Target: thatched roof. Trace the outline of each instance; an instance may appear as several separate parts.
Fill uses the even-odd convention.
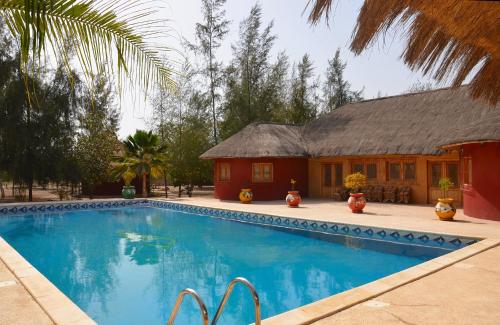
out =
[[[246,157],[307,157],[307,152],[303,145],[304,143],[301,134],[301,126],[264,123],[252,123],[240,131],[201,155],[200,158],[204,159],[223,158]]]
[[[471,82],[471,95],[475,98],[481,97],[493,105],[500,101],[500,78],[498,72],[500,68],[500,3],[492,1],[441,0],[437,1],[421,0],[365,0],[358,17],[350,49],[357,55],[367,48],[380,36],[385,34],[391,27],[395,27],[408,37],[408,42],[402,54],[403,61],[412,69],[419,69],[426,73],[432,73],[435,79],[443,80],[453,75],[453,87],[459,87],[471,72],[474,76]],[[326,20],[335,0],[309,0],[308,4],[313,4],[309,19],[316,24],[324,15]]]
[[[475,130],[469,134],[479,140],[483,139],[500,140],[500,135],[496,132],[494,127],[482,128],[477,128],[478,123],[489,121],[499,129],[500,107],[491,107],[478,100],[473,100],[468,94],[468,86],[463,86],[455,90],[449,88],[364,101],[348,104],[317,120],[305,125],[304,134],[308,147],[309,155],[316,156],[377,155],[382,154],[438,154],[442,152],[438,147],[466,139],[460,130]]]
[[[456,89],[449,88],[362,101],[345,105],[322,117],[309,123],[302,127],[285,125],[253,123],[238,133],[203,154],[200,158],[263,157],[302,157],[307,156],[320,157],[395,154],[407,155],[438,154],[443,152],[442,147],[446,145],[468,142],[493,140],[500,141],[500,105],[492,107],[480,101],[472,99],[468,94],[468,86],[463,86]]]
[[[500,114],[496,114],[498,115],[493,117],[487,116],[485,118],[473,123],[468,127],[461,129],[456,128],[456,129],[450,132],[449,137],[453,141],[443,141],[442,147],[446,147],[450,146],[463,144],[468,143],[481,142],[496,141],[500,140]]]

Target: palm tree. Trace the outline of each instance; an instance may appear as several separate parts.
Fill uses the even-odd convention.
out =
[[[158,136],[152,133],[152,131],[147,132],[138,129],[135,134],[127,137],[127,138],[123,143],[125,150],[124,156],[118,159],[118,162],[114,169],[121,175],[131,171],[137,175],[142,175],[142,193],[144,197],[147,197],[147,179],[149,175],[153,177],[159,177],[163,172],[165,164],[165,148],[159,144],[160,142]]]
[[[172,71],[165,63],[162,53],[170,49],[164,47],[150,45],[152,38],[168,33],[162,27],[163,21],[151,18],[157,10],[150,1],[130,0],[0,0],[0,19],[4,20],[13,36],[19,39],[21,68],[25,72],[31,71],[30,62],[38,64],[48,49],[52,49],[51,53],[69,69],[70,52],[75,54],[88,80],[92,80],[92,76],[116,72],[119,85],[123,85],[125,75],[133,82],[147,92],[152,85],[172,89],[175,85],[171,78]]]

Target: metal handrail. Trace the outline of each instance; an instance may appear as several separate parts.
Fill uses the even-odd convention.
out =
[[[261,325],[260,301],[257,293],[253,285],[246,279],[242,277],[237,277],[231,281],[226,290],[222,300],[212,321],[210,325],[216,325],[217,322],[225,306],[234,287],[237,283],[241,283],[245,285],[250,291],[252,295],[254,303],[255,311],[255,325]]]
[[[181,291],[177,297],[175,305],[173,309],[167,322],[167,325],[173,325],[178,311],[183,301],[185,295],[191,295],[197,302],[199,306],[201,311],[202,323],[204,325],[208,325],[209,321],[207,309],[203,301],[196,291],[192,289],[188,288]]]

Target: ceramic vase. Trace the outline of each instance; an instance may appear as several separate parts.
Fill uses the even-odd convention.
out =
[[[288,191],[288,193],[286,197],[286,202],[289,207],[293,207],[294,208],[298,207],[301,202],[301,197],[299,193],[299,191]]]
[[[455,216],[456,211],[455,207],[453,205],[453,201],[455,201],[451,198],[442,198],[444,199],[439,198],[437,203],[435,207],[435,212],[439,219],[445,221],[449,221],[453,220],[454,214]]]
[[[352,210],[352,213],[363,213],[363,209],[366,205],[366,200],[364,196],[364,193],[350,193],[350,196],[348,200],[348,204],[349,208]]]
[[[135,190],[135,186],[123,186],[122,191],[122,197],[125,199],[134,199],[135,197],[136,192]]]
[[[241,189],[239,197],[239,198],[241,202],[247,204],[252,202],[253,195],[252,190],[248,188]]]

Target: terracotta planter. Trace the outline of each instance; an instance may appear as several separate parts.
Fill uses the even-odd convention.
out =
[[[253,195],[252,190],[248,188],[243,188],[245,189],[241,189],[241,191],[239,195],[239,198],[241,202],[247,204],[252,202]]]
[[[293,207],[294,208],[298,207],[301,202],[301,197],[299,193],[299,191],[288,191],[288,193],[286,197],[286,202],[289,207]]]
[[[134,199],[135,197],[136,192],[135,190],[135,186],[123,186],[122,191],[122,197],[125,199]]]
[[[352,211],[352,213],[363,213],[363,209],[366,205],[366,200],[364,196],[364,193],[350,193],[350,196],[348,200],[348,205]]]
[[[454,214],[455,216],[456,211],[455,207],[453,205],[453,201],[455,201],[451,198],[439,198],[437,203],[435,207],[435,212],[439,219],[445,221],[449,221],[453,220]]]

